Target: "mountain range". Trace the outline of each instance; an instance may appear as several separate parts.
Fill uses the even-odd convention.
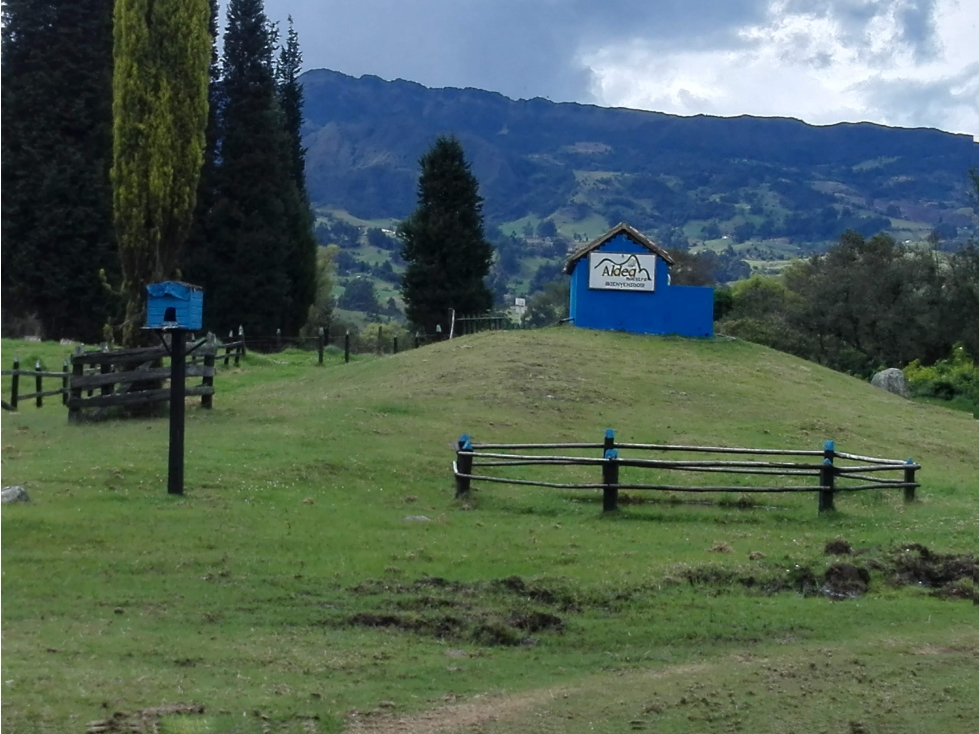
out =
[[[439,134],[452,134],[460,140],[480,184],[487,221],[514,235],[552,221],[558,233],[574,240],[589,238],[624,220],[673,247],[716,241],[745,244],[792,243],[802,250],[817,249],[850,227],[869,235],[885,229],[901,239],[921,240],[931,233],[953,243],[974,235],[975,222],[968,194],[967,170],[979,164],[979,148],[971,137],[929,129],[902,129],[867,123],[816,126],[785,118],[679,116],[653,112],[533,99],[515,100],[479,89],[432,89],[406,80],[386,81],[374,76],[355,77],[324,69],[307,71],[301,78],[305,95],[304,143],[307,149],[307,186],[312,202],[323,211],[344,213],[361,220],[396,220],[407,216],[415,206],[419,159]]]

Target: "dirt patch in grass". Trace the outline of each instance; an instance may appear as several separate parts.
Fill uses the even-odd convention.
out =
[[[662,585],[644,584],[619,589],[585,590],[566,580],[529,580],[515,575],[485,582],[461,583],[438,577],[426,577],[410,582],[381,579],[365,581],[349,589],[360,609],[326,622],[373,628],[386,628],[480,646],[534,645],[540,635],[559,634],[567,628],[569,615],[598,611],[613,615],[629,604],[644,600],[662,591]],[[897,587],[913,585],[930,589],[935,596],[948,599],[978,599],[975,556],[940,554],[918,544],[908,544],[877,553],[861,551],[861,564],[836,559],[824,568],[821,561],[795,563],[775,562],[746,568],[717,563],[686,567],[677,572],[680,579],[709,593],[727,593],[737,586],[748,593],[767,596],[783,593],[796,593],[806,597],[821,596],[840,601],[856,598],[870,592],[881,580]],[[839,537],[826,545],[827,554],[849,556],[849,543]]]
[[[351,589],[357,596],[379,596],[379,610],[358,612],[348,616],[344,622],[355,626],[392,628],[438,638],[472,643],[485,646],[510,646],[536,644],[530,635],[561,632],[565,625],[564,619],[554,612],[566,601],[564,594],[542,586],[528,583],[517,575],[484,583],[466,584],[435,577],[426,577],[411,583],[394,583],[386,581],[367,581]]]
[[[920,585],[932,588],[939,588],[947,584],[966,579],[976,580],[976,556],[971,554],[956,555],[935,553],[921,544],[914,543],[901,546],[890,553],[888,559],[893,582],[897,585]]]
[[[876,554],[862,550],[858,552],[864,557],[862,565],[841,561],[833,562],[821,573],[814,569],[815,563],[787,564],[756,573],[745,573],[739,569],[721,565],[708,564],[684,569],[679,576],[694,586],[721,587],[737,585],[764,594],[794,591],[805,596],[820,595],[839,600],[854,598],[869,592],[873,583],[873,572],[877,572],[892,587],[916,586],[931,589],[935,596],[951,599],[979,599],[979,572],[974,554],[939,554],[917,543],[898,546]],[[854,552],[845,540],[838,538],[826,544],[825,553],[829,555],[849,555]]]
[[[836,556],[851,555],[853,552],[852,546],[845,539],[838,537],[833,540],[828,542],[827,542],[824,548],[824,554]]]
[[[131,713],[119,711],[107,718],[89,722],[86,727],[86,734],[109,734],[117,732],[125,732],[129,734],[145,732],[159,732],[158,723],[161,716],[205,714],[205,706],[198,704],[189,704],[177,703],[144,709]]]
[[[843,562],[838,562],[833,564],[825,571],[823,593],[831,598],[840,599],[855,597],[864,594],[869,590],[871,577],[869,572],[866,568]]]

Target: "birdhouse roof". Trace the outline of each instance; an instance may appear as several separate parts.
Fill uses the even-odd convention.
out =
[[[664,259],[668,265],[673,265],[674,261],[671,255],[663,248],[650,240],[640,232],[625,222],[621,222],[596,239],[574,252],[567,261],[562,272],[570,274],[578,261],[592,252],[600,248],[617,236],[624,235],[632,241]]]
[[[192,292],[203,290],[200,286],[178,281],[165,281],[147,285],[147,290],[150,296],[158,298],[169,295],[182,300],[189,300]]]

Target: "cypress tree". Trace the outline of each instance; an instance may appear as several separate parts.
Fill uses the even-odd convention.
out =
[[[285,45],[281,48],[276,71],[279,103],[282,109],[285,129],[288,136],[289,155],[292,174],[298,188],[302,194],[306,196],[305,171],[305,149],[302,145],[301,131],[303,120],[303,109],[304,99],[302,86],[299,82],[302,64],[302,56],[298,38],[291,16],[288,17],[289,28]]]
[[[304,101],[302,86],[299,81],[302,64],[302,57],[298,36],[290,16],[286,43],[281,50],[277,66],[278,99],[281,108],[288,152],[288,163],[298,196],[287,199],[296,209],[288,213],[293,251],[287,262],[290,278],[293,284],[295,307],[289,315],[287,329],[291,334],[303,326],[309,315],[309,310],[316,298],[317,282],[317,243],[314,232],[315,220],[308,199],[305,180],[305,149],[302,144],[303,107]]]
[[[126,302],[123,341],[133,344],[144,319],[146,283],[175,276],[183,244],[191,225],[203,155],[207,117],[208,69],[212,41],[208,32],[209,0],[117,0],[114,22],[114,75],[113,86],[114,144],[113,185],[115,226]]]
[[[210,326],[218,331],[242,325],[252,334],[273,334],[279,327],[287,334],[297,334],[315,297],[316,275],[315,248],[310,217],[308,229],[313,248],[305,251],[297,234],[298,223],[310,216],[307,204],[296,183],[284,113],[280,104],[274,53],[276,33],[266,18],[261,0],[230,0],[222,61],[221,102],[218,121],[219,161],[215,171],[214,203],[206,217],[207,258],[212,274],[210,293],[205,296],[205,316]]]
[[[447,323],[450,308],[462,313],[481,313],[489,310],[493,302],[492,294],[484,282],[492,261],[493,248],[484,235],[481,197],[478,192],[478,183],[467,162],[461,145],[456,138],[440,136],[432,147],[420,160],[421,171],[418,188],[418,208],[399,226],[399,235],[403,241],[402,256],[408,265],[401,282],[408,320],[427,333],[434,333],[437,325]]]
[[[111,190],[109,179],[112,145],[112,0],[4,0],[2,15],[2,153],[2,307],[5,328],[17,318],[36,314],[46,337],[97,340],[109,311],[108,296],[99,279],[100,268],[112,274],[117,266],[113,247]]]

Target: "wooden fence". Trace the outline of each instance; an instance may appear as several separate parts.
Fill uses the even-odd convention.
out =
[[[69,410],[69,420],[77,420],[85,409],[102,409],[120,406],[130,407],[166,402],[170,399],[170,388],[162,386],[162,382],[170,378],[171,366],[162,363],[169,355],[168,349],[163,345],[156,347],[119,350],[105,349],[87,352],[79,346],[71,357],[72,372],[69,378],[67,405]],[[186,396],[200,396],[202,408],[211,408],[214,391],[215,360],[218,348],[212,335],[187,345],[187,355],[196,354],[204,364],[187,364],[186,377],[202,377],[201,385],[186,387]]]
[[[481,314],[459,315],[453,310],[450,317],[450,338],[478,333],[484,331],[491,331],[512,330],[521,328],[520,324],[512,321],[509,316],[498,314]]]
[[[20,370],[19,358],[15,358],[12,369],[1,374],[11,376],[10,402],[3,403],[5,409],[16,410],[22,401],[34,399],[36,407],[42,407],[44,397],[60,396],[62,404],[68,407],[70,420],[79,419],[83,410],[91,409],[101,410],[116,406],[137,406],[169,401],[170,390],[161,384],[170,379],[171,367],[163,362],[170,354],[165,346],[112,351],[104,344],[99,350],[86,351],[81,345],[64,362],[62,372],[43,371],[38,361],[34,370]],[[219,344],[210,336],[187,345],[189,357],[185,376],[202,378],[201,384],[187,387],[186,395],[200,396],[202,408],[211,408],[214,390],[215,361],[222,350],[226,366],[233,357],[237,366],[244,351],[244,340]],[[25,394],[20,391],[22,377],[34,378],[35,391]],[[58,388],[43,390],[44,379],[57,380]]]
[[[827,441],[822,450],[762,449],[661,444],[615,443],[614,430],[608,429],[603,443],[564,443],[530,444],[474,443],[465,433],[458,441],[456,459],[453,463],[457,497],[466,497],[473,481],[567,489],[599,489],[603,491],[603,510],[617,510],[618,490],[643,490],[677,492],[714,492],[767,493],[817,492],[819,512],[833,510],[835,493],[879,489],[903,489],[905,502],[913,502],[918,484],[914,474],[922,467],[911,460],[886,459],[837,451],[833,441]],[[623,467],[682,473],[695,472],[789,478],[791,483],[742,485],[698,485],[619,482],[619,470]],[[520,466],[601,467],[601,482],[557,482],[499,476],[476,471],[480,469],[503,469]],[[619,453],[625,452],[696,453],[787,458],[796,457],[801,460],[738,460],[716,459],[703,460],[627,458]],[[544,450],[598,450],[603,453],[598,457],[529,453]],[[885,472],[897,472],[901,477],[881,477]]]
[[[43,407],[43,397],[60,395],[63,404],[67,403],[68,389],[70,375],[67,358],[64,362],[62,372],[44,371],[39,360],[35,364],[34,370],[21,370],[19,357],[15,357],[11,370],[3,370],[1,374],[5,376],[11,376],[11,385],[10,402],[3,401],[3,408],[12,411],[16,411],[20,401],[35,399],[36,408]],[[20,377],[34,378],[34,392],[24,394],[20,393]],[[55,389],[43,390],[43,378],[59,380],[59,387]]]

